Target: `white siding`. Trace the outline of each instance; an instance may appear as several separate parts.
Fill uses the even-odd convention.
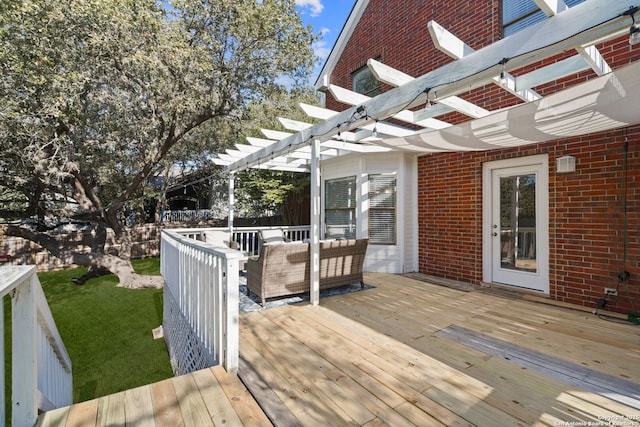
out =
[[[368,174],[397,173],[397,241],[395,245],[387,245],[369,244],[364,268],[366,272],[401,273],[417,270],[417,160],[415,155],[409,155],[398,153],[351,155],[322,162],[322,204],[324,208],[324,181],[332,179],[349,176],[356,176],[357,182],[357,238],[368,237]]]

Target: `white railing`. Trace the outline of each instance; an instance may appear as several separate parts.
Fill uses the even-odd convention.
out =
[[[242,227],[234,228],[233,236],[233,240],[239,244],[239,250],[245,254],[250,256],[259,255],[260,248],[258,235],[260,230],[266,230],[281,229],[285,237],[292,241],[300,241],[309,238],[310,226],[305,225],[303,226],[272,226]],[[225,227],[219,227],[217,228],[191,228],[179,229],[173,230],[181,235],[196,240],[206,242],[206,231],[224,231],[229,230]]]
[[[72,369],[71,362],[53,319],[37,276],[35,266],[0,266],[0,298],[10,294],[12,302],[12,425],[16,427],[21,426],[33,426],[40,411],[45,411],[72,404]],[[4,381],[5,375],[0,375],[3,383],[0,387],[0,400],[1,424],[5,426],[4,400]],[[2,334],[0,343],[3,343],[4,331],[4,322],[3,305],[0,300],[0,326]],[[0,347],[0,356],[4,359],[4,349]],[[0,366],[4,374],[4,361]]]
[[[220,219],[220,214],[208,209],[201,209],[199,210],[166,210],[162,212],[161,218],[161,222],[193,222],[206,221]]]
[[[162,232],[161,245],[161,271],[165,281],[164,298],[163,329],[173,367],[175,373],[180,374],[217,364],[223,365],[227,371],[237,371],[238,365],[239,315],[239,260],[244,256],[240,251],[214,246],[194,239],[193,234],[182,235],[182,230],[166,230]]]

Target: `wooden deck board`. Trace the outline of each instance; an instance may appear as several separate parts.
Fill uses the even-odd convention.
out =
[[[151,384],[150,388],[154,409],[156,427],[184,426],[184,422],[182,416],[174,387],[170,380],[166,380],[157,383]],[[118,426],[118,423],[113,424]]]
[[[255,401],[241,382],[237,378],[234,374],[229,374],[220,366],[215,366],[209,369],[214,375],[227,397],[238,417],[244,426],[255,426],[257,427],[269,425],[270,422],[262,410],[257,406]]]
[[[97,420],[98,402],[95,400],[91,400],[75,405],[70,408],[67,420],[67,426],[72,427],[89,427],[94,426]]]
[[[193,378],[193,375],[183,375],[176,377],[173,381],[177,398],[185,425],[189,426],[196,425],[206,427],[213,427],[213,422],[210,417],[205,403],[199,391],[196,383]]]
[[[127,426],[146,427],[155,427],[152,399],[149,385],[135,388],[124,391],[125,413],[125,423]],[[76,406],[75,404],[72,409]]]
[[[125,393],[123,392],[118,393],[107,396],[103,399],[100,399],[98,404],[97,425],[106,427],[109,426],[124,425],[126,420],[124,399]]]
[[[247,376],[249,390],[256,377],[275,404],[260,408],[236,375],[217,367],[43,414],[37,426],[118,425],[125,415],[136,425],[167,425],[262,426],[271,424],[262,410],[281,412],[270,417],[278,425],[439,426],[502,425],[524,426],[596,423],[600,417],[639,417],[640,411],[618,402],[470,346],[439,335],[439,331],[455,326],[534,352],[541,353],[637,384],[640,392],[640,327],[604,321],[588,312],[534,302],[515,293],[454,289],[399,275],[367,274],[364,281],[375,288],[320,300],[320,307],[305,303],[240,315],[240,353],[243,363],[251,366],[252,376]],[[616,418],[628,425],[640,425],[632,419]]]

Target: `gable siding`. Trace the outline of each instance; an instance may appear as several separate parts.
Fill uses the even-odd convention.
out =
[[[604,287],[619,288],[618,297],[608,297],[607,309],[627,313],[640,307],[640,126],[556,141],[524,147],[486,152],[429,154],[418,158],[418,270],[423,273],[478,284],[482,283],[482,162],[545,153],[549,155],[549,242],[550,298],[592,308],[604,294]],[[411,2],[370,0],[330,77],[331,83],[351,89],[351,73],[366,64],[367,59],[380,57],[380,61],[413,76],[420,76],[453,60],[434,48],[427,29],[427,22],[433,19],[477,50],[501,38],[500,1],[476,2],[469,8],[469,2],[461,0],[446,2],[429,0]],[[482,89],[460,94],[463,98],[491,111],[521,102],[493,84]],[[597,46],[613,69],[640,59],[640,48],[628,46],[628,35]],[[533,89],[543,96],[597,76],[590,70]],[[627,199],[627,262],[624,264],[623,159],[625,138],[628,142]],[[556,174],[555,159],[565,155],[576,156],[576,173]],[[523,74],[574,54],[569,52],[513,72],[513,76]],[[469,119],[455,112],[441,118],[455,124]],[[618,284],[617,275],[624,269],[632,274],[626,284]],[[327,95],[326,106],[339,111],[346,108]]]

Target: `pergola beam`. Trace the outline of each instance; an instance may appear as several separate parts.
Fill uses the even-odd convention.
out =
[[[470,55],[476,51],[461,40],[443,27],[434,21],[429,21],[428,28],[436,48],[455,59],[460,59]],[[514,95],[528,102],[541,98],[542,97],[530,89],[520,91],[516,90],[515,78],[510,74],[501,69],[501,78],[494,77],[492,81]]]
[[[369,102],[372,98],[344,88],[334,85],[329,85],[328,89],[337,101],[354,106],[361,105]],[[443,121],[432,118],[426,119],[420,122],[417,122],[413,111],[412,111],[406,109],[399,112],[392,114],[393,118],[403,121],[407,123],[414,124],[433,129],[441,129],[450,126],[450,124]],[[374,116],[368,115],[370,119],[374,119]]]
[[[534,0],[538,7],[548,16],[552,16],[569,8],[563,0]]]
[[[237,143],[239,144],[235,144],[235,146],[239,151],[247,153],[250,153],[258,151],[262,148],[260,147],[251,145],[241,144]]]
[[[515,82],[517,89],[528,89],[546,83],[589,69],[589,66],[581,55],[576,55],[574,56],[550,65],[544,68],[536,70],[524,75],[517,77]]]
[[[276,143],[278,141],[267,139],[251,137],[246,137],[247,141],[253,146],[260,147],[264,148],[272,145]]]
[[[599,76],[611,72],[611,68],[599,51],[594,45],[577,47],[576,49],[584,59]],[[534,0],[535,2],[545,15],[550,17],[569,9],[564,0]]]
[[[279,116],[278,120],[285,129],[290,130],[296,131],[300,131],[311,128],[312,124],[299,121],[280,117]]]
[[[379,134],[383,134],[391,136],[406,136],[414,133],[414,130],[387,122],[379,121],[374,125],[367,125],[362,127],[371,131],[367,136],[371,136],[374,126]],[[325,120],[338,114],[339,112],[324,108],[301,103],[300,106],[307,115],[314,118]],[[358,141],[362,139],[358,133],[356,133],[351,141]]]
[[[323,120],[326,120],[338,114],[338,112],[329,109],[308,104],[304,103],[299,103],[300,106],[307,116]]]
[[[303,132],[299,132],[229,165],[232,171],[245,169],[257,164],[264,158],[273,155],[280,155],[307,144],[313,139],[324,141],[330,139],[340,131],[356,129],[373,119],[384,119],[392,116],[400,109],[409,109],[425,103],[426,97],[425,89],[437,87],[438,95],[442,97],[455,95],[485,84],[500,73],[502,58],[509,57],[508,68],[517,69],[565,51],[615,37],[629,28],[630,20],[624,13],[638,0],[618,0],[613,3],[609,0],[591,0],[571,8],[563,13],[544,20],[517,33],[423,75],[404,85],[381,94],[359,105],[351,107]]]
[[[382,82],[396,87],[401,86],[415,79],[411,76],[373,59],[369,59],[367,63],[368,66],[376,78]],[[457,96],[442,98],[438,98],[437,102],[451,109],[462,113],[473,118],[479,118],[490,114],[490,112]],[[415,121],[415,112],[413,118]]]
[[[386,152],[391,151],[391,149],[386,147],[382,147],[373,145],[357,144],[349,143],[341,141],[330,140],[321,143],[321,147],[333,148],[339,150],[350,151],[359,153],[363,153]]]
[[[268,129],[261,129],[261,132],[269,139],[279,141],[287,138],[294,134],[292,134],[292,133],[279,131]]]

